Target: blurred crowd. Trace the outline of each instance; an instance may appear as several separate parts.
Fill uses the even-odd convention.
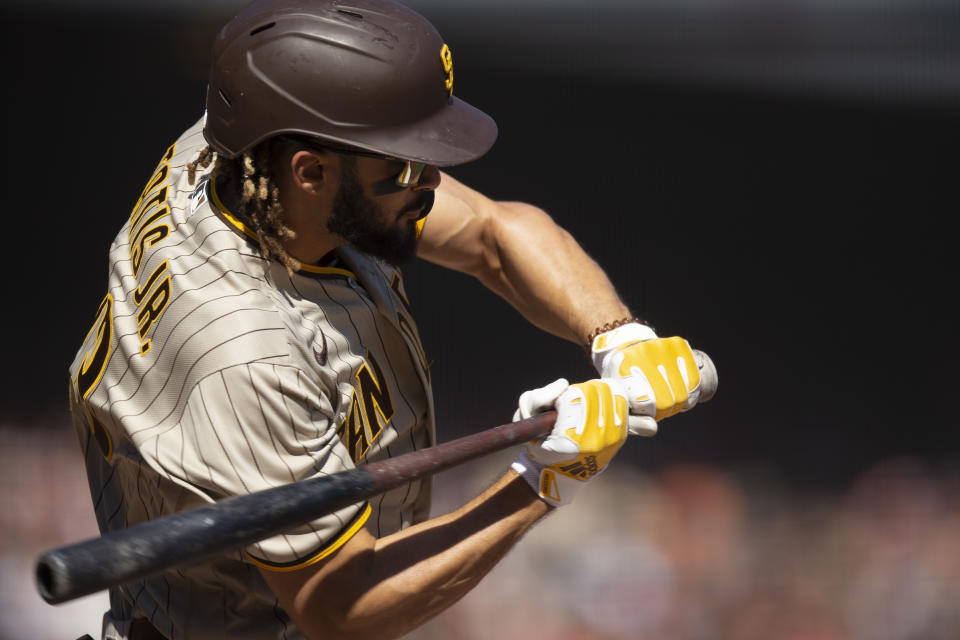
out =
[[[649,474],[613,465],[568,508],[562,509],[540,526],[463,602],[418,635],[417,639],[546,638],[565,640],[952,640],[960,640],[960,467],[935,470],[913,459],[880,461],[842,490],[814,493],[789,488],[771,472],[736,473],[694,464],[674,466]]]
[[[572,640],[715,640],[960,640],[960,466],[936,467],[912,458],[880,461],[847,486],[824,493],[797,489],[768,469],[744,473],[694,464],[673,466],[652,472],[615,465],[587,488],[573,505],[559,510],[529,533],[481,585],[451,609],[409,637],[414,640],[513,638]],[[57,608],[45,604],[35,592],[31,567],[38,552],[97,534],[75,438],[67,424],[0,425],[0,526],[0,638],[75,638],[85,633],[97,634],[106,598],[101,594]],[[440,475],[434,513],[448,511],[484,487],[513,457],[507,452]]]

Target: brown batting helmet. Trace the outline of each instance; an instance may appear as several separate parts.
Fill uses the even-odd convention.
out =
[[[480,157],[492,146],[498,131],[491,117],[453,96],[453,71],[450,51],[435,28],[426,19],[405,6],[386,0],[257,0],[242,10],[220,32],[214,44],[204,136],[219,154],[232,158],[271,136],[287,133],[310,136],[329,143],[439,166],[457,165]]]

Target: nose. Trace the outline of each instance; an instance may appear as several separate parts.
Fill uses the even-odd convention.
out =
[[[417,184],[412,188],[415,190],[433,190],[437,188],[441,181],[441,176],[439,168],[428,164],[424,169]]]

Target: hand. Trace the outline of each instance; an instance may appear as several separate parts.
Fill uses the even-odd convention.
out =
[[[651,328],[638,323],[630,323],[599,335],[593,341],[591,353],[595,367],[603,378],[619,379],[625,386],[630,409],[629,430],[631,434],[651,436],[657,432],[657,422],[694,406],[698,402],[700,391],[700,373],[689,345],[682,337],[658,338]]]
[[[628,404],[623,386],[618,380],[597,380],[571,385],[564,379],[559,379],[545,387],[526,392],[521,397],[514,421],[527,418],[552,408],[557,410],[557,418],[551,433],[541,440],[528,443],[512,467],[523,476],[534,491],[545,501],[555,506],[569,503],[577,491],[605,468],[626,439]]]

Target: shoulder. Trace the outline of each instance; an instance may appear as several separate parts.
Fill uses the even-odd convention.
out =
[[[169,158],[172,181],[179,186],[191,187],[190,182],[195,183],[212,170],[213,162],[198,167],[194,175],[190,176],[189,166],[201,157],[201,153],[208,149],[208,144],[203,134],[203,129],[205,122],[205,115],[183,132],[171,147],[167,150],[166,154]]]

